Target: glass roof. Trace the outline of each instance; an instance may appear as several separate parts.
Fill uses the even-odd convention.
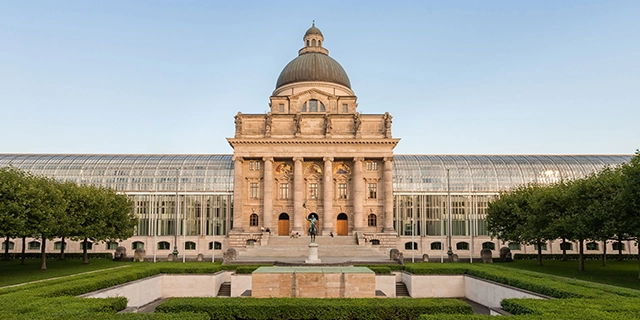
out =
[[[454,192],[495,192],[509,189],[515,186],[535,182],[545,184],[556,182],[562,179],[570,179],[581,178],[606,166],[616,166],[631,159],[633,155],[394,155],[394,192],[422,192],[426,191],[447,192],[447,169],[449,169],[449,178],[450,190]]]
[[[129,192],[141,191],[176,192],[176,174],[179,178],[178,187],[180,191],[222,192],[233,192],[233,163],[231,155],[100,155],[0,154],[0,167],[11,165],[38,175],[50,176],[60,180],[69,180],[79,183],[94,184]],[[631,159],[632,155],[395,155],[393,165],[394,192],[447,192],[447,169],[449,169],[450,191],[455,192],[484,192],[493,193],[531,182],[551,183],[564,179],[571,179],[583,177],[606,166],[616,166]]]
[[[176,183],[181,191],[233,192],[233,162],[230,155],[98,155],[0,154],[0,167],[11,165],[34,174],[53,177],[59,180],[67,180],[85,184],[93,184],[113,188],[119,191],[169,191],[176,192]]]

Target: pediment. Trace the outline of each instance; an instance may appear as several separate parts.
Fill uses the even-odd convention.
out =
[[[331,98],[337,99],[337,96],[327,92],[320,90],[316,88],[311,88],[313,89],[306,90],[295,94],[290,96],[289,99],[293,100],[295,99],[299,99],[300,97],[309,96],[319,95]]]

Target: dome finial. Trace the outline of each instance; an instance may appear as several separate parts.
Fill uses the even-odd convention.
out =
[[[315,20],[312,20],[312,27],[315,27]]]

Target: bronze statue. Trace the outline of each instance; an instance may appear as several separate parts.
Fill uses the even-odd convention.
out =
[[[311,238],[311,242],[314,244],[317,233],[317,229],[316,224],[317,220],[314,214],[313,216],[312,214],[311,218],[307,218],[308,221],[310,221],[310,226],[308,230]]]

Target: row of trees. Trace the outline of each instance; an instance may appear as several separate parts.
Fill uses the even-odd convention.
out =
[[[568,240],[579,242],[579,270],[584,271],[584,241],[605,241],[613,239],[618,241],[636,239],[640,238],[640,151],[635,156],[628,162],[614,168],[607,167],[582,179],[563,181],[550,185],[529,184],[510,191],[501,192],[489,205],[487,213],[488,229],[492,235],[503,241],[509,241],[538,246],[538,265],[542,265],[542,244],[549,240],[562,239],[563,243]],[[606,265],[606,244],[603,259],[603,265]],[[563,254],[566,260],[566,249]]]
[[[132,212],[132,203],[126,196],[117,194],[113,190],[91,185],[80,185],[70,182],[60,182],[50,178],[33,175],[12,167],[0,168],[0,236],[5,239],[5,259],[9,259],[9,238],[22,238],[22,263],[24,263],[25,251],[25,239],[29,237],[41,239],[41,269],[46,269],[45,241],[62,237],[61,258],[64,260],[65,238],[76,241],[84,240],[83,263],[88,263],[87,240],[98,241],[124,240],[132,236],[138,220]]]

